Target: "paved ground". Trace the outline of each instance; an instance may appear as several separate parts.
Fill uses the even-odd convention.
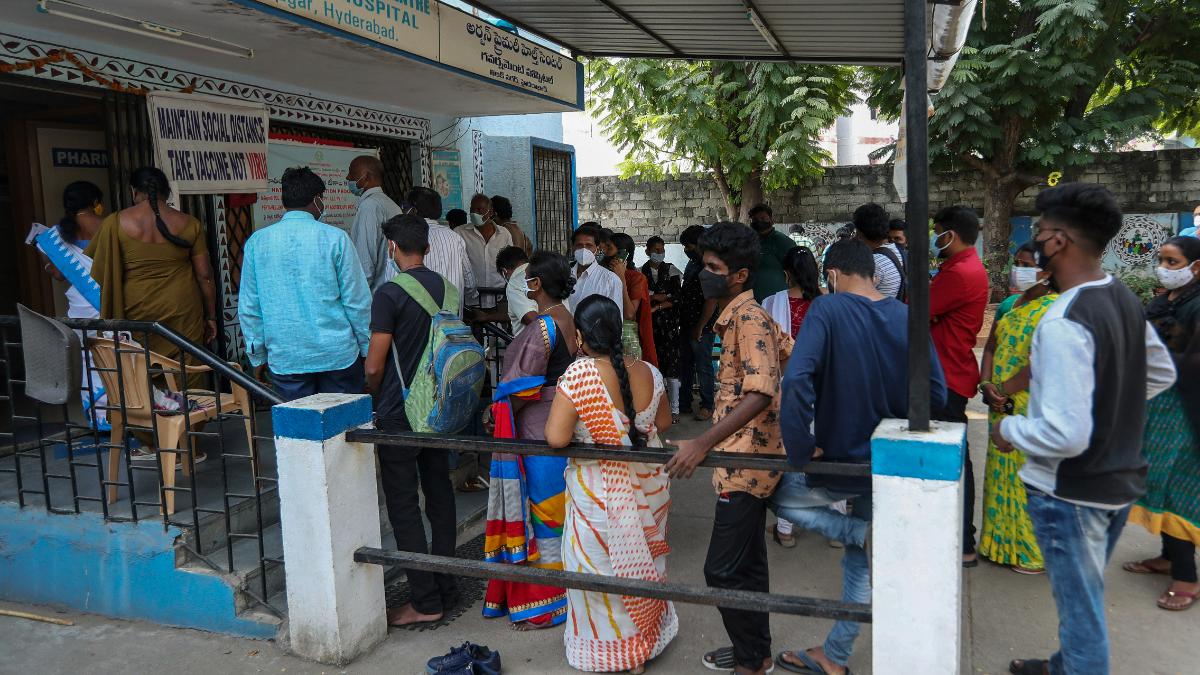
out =
[[[76,621],[74,626],[64,627],[0,616],[0,673],[115,672],[230,673],[290,673],[421,674],[425,660],[466,639],[501,649],[506,673],[534,675],[571,672],[564,662],[559,630],[519,634],[508,631],[504,620],[484,620],[473,610],[446,628],[424,633],[395,632],[373,653],[343,671],[287,656],[276,643],[243,640],[158,626],[0,603],[0,608],[39,612]],[[964,609],[964,673],[1003,673],[1010,658],[1047,655],[1055,646],[1056,617],[1045,577],[1025,577],[986,563],[964,575],[969,602]],[[1200,672],[1199,610],[1176,615],[1156,609],[1153,601],[1164,585],[1163,580],[1126,574],[1115,564],[1109,570],[1109,602],[1115,673],[1183,674]],[[706,476],[673,484],[670,573],[673,581],[702,584],[701,565],[708,539],[713,496]],[[773,591],[834,598],[840,596],[840,553],[810,535],[792,551],[770,544]],[[679,605],[681,628],[679,637],[647,671],[651,673],[706,673],[697,660],[704,651],[726,643],[716,609]],[[817,644],[831,625],[828,621],[776,616],[771,621],[777,649]],[[1135,526],[1127,531],[1116,552],[1115,563],[1156,553],[1156,540]],[[865,630],[851,665],[856,673],[871,673],[869,630]],[[983,468],[983,424],[975,420],[970,428],[977,473]],[[679,431],[680,437],[695,435],[700,427],[690,422]]]

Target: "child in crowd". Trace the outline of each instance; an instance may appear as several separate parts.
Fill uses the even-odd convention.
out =
[[[714,326],[722,341],[713,425],[696,439],[677,442],[679,450],[665,466],[672,478],[688,478],[711,450],[763,455],[783,455],[779,423],[779,394],[783,364],[791,353],[793,341],[753,298],[753,275],[759,255],[759,235],[742,224],[721,221],[707,230],[698,240],[704,266],[698,277],[706,299],[714,299],[719,313]],[[780,472],[742,469],[718,469],[712,474],[717,497],[713,529],[704,569],[706,581],[713,588],[769,592],[765,526],[768,500],[780,478]],[[705,667],[747,675],[767,672],[773,667],[768,613],[721,608],[722,620],[733,646],[711,651],[702,658]]]

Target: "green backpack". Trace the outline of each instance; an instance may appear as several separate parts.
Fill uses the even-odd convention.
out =
[[[431,324],[428,342],[419,362],[411,384],[405,382],[394,343],[392,351],[394,365],[401,382],[407,419],[413,431],[427,433],[454,434],[465,428],[475,417],[486,371],[483,348],[475,339],[471,330],[458,315],[459,300],[457,289],[444,279],[445,293],[442,307],[438,307],[430,295],[417,279],[405,272],[392,279],[431,316]]]

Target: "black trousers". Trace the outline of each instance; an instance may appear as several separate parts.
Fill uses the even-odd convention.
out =
[[[963,541],[963,554],[975,553],[976,548],[975,540],[976,530],[973,520],[975,497],[975,479],[968,445],[964,453],[964,487],[962,531]],[[952,391],[947,390],[947,405],[942,409],[933,411],[932,419],[940,421],[963,423],[967,424],[966,407],[968,399]]]
[[[392,526],[398,550],[445,556],[454,556],[457,530],[454,490],[450,479],[449,454],[446,450],[413,448],[402,446],[379,445],[378,450],[382,482],[389,520]],[[424,614],[438,614],[450,609],[457,600],[457,585],[454,576],[408,569],[407,573],[414,609]],[[430,525],[433,543],[428,548],[417,486],[425,496],[424,514]],[[408,431],[406,424],[378,420],[375,425],[382,431]]]
[[[1173,580],[1188,583],[1194,583],[1198,582],[1197,567],[1195,560],[1196,548],[1195,544],[1190,541],[1176,538],[1162,532],[1162,557],[1171,562],[1171,576]]]
[[[704,567],[705,578],[708,586],[715,588],[769,592],[769,579],[765,531],[767,500],[742,492],[721,493],[717,500],[712,534]],[[765,659],[771,656],[771,641],[769,613],[722,608],[720,612],[724,626],[732,643],[736,664],[758,671]]]

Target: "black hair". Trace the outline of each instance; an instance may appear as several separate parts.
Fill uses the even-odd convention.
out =
[[[852,221],[856,231],[864,240],[871,242],[879,242],[886,239],[888,235],[890,220],[888,213],[883,207],[875,203],[869,203],[859,206],[853,213]]]
[[[706,229],[703,225],[692,225],[683,230],[679,238],[679,243],[683,245],[698,244],[699,239]]]
[[[503,220],[508,220],[512,218],[513,212],[512,205],[509,199],[503,196],[498,195],[491,197],[492,207],[496,215]]]
[[[69,243],[73,243],[78,240],[79,225],[75,218],[78,212],[93,209],[96,204],[103,202],[103,193],[99,187],[89,181],[76,181],[67,185],[63,192],[62,199],[64,210],[64,214],[58,223],[59,232],[63,239]]]
[[[452,209],[446,213],[446,219],[451,227],[455,227],[466,224],[468,219],[466,211],[459,209]]]
[[[586,345],[593,352],[609,356],[618,380],[625,413],[630,422],[629,434],[634,447],[643,447],[646,442],[644,435],[636,428],[635,418],[636,412],[628,373],[624,360],[622,337],[623,318],[622,311],[613,300],[601,295],[591,295],[581,301],[575,311],[574,318],[577,329]]]
[[[1036,196],[1035,207],[1042,219],[1054,221],[1064,224],[1092,245],[1095,253],[1101,252],[1118,232],[1122,224],[1122,213],[1112,193],[1101,185],[1084,183],[1068,183],[1044,190]]]
[[[284,169],[281,179],[281,202],[286,209],[300,209],[307,206],[324,193],[326,186],[323,180],[307,166]]]
[[[606,242],[613,242],[614,231],[608,228],[598,228],[599,238],[597,239],[597,243]]]
[[[495,263],[497,270],[506,269],[514,269],[523,263],[528,261],[528,257],[522,248],[515,246],[508,246],[500,250],[497,255]]]
[[[409,254],[424,254],[428,248],[428,234],[429,226],[425,219],[415,214],[402,214],[393,217],[383,223],[381,227],[386,238],[394,243],[401,252]]]
[[[436,220],[442,216],[442,203],[439,193],[428,187],[419,186],[411,189],[407,195],[407,201],[416,209],[417,215],[427,219]]]
[[[834,269],[843,274],[848,274],[873,279],[875,271],[874,253],[866,243],[856,238],[841,239],[833,243],[826,252],[824,266],[826,271]]]
[[[855,234],[855,228],[853,223],[847,223],[840,227],[839,227],[835,234],[837,239],[853,238]]]
[[[593,227],[599,230],[601,226],[598,222],[594,221],[586,221],[579,226],[584,227],[586,226]]]
[[[601,233],[599,228],[593,223],[585,223],[581,225],[573,232],[571,240],[573,244],[580,236],[591,236],[595,244],[599,245],[601,241]]]
[[[539,249],[533,253],[525,273],[527,278],[538,278],[541,283],[541,288],[553,299],[563,301],[570,297],[574,290],[576,281],[571,273],[567,258],[555,252]]]
[[[744,224],[727,221],[721,221],[708,228],[699,238],[698,245],[702,252],[711,252],[727,266],[731,275],[742,269],[747,269],[749,273],[743,288],[750,288],[760,254],[760,236]]]
[[[818,267],[814,255],[809,248],[801,246],[797,246],[788,250],[783,261],[784,268],[789,274],[792,284],[800,288],[805,299],[811,301],[820,295],[818,275]]]
[[[159,200],[169,198],[171,193],[167,176],[159,169],[149,166],[143,166],[134,170],[130,177],[130,187],[147,195],[149,205],[155,216],[156,227],[160,234],[170,243],[181,248],[192,248],[194,242],[190,242],[170,232],[160,213]]]
[[[903,219],[897,218],[889,221],[888,226],[888,230],[891,231],[899,230],[900,231],[906,231],[907,229],[906,221]]]
[[[1014,259],[1022,253],[1028,253],[1034,256],[1036,261],[1037,255],[1036,248],[1032,240],[1029,240],[1020,245],[1013,253],[1013,257]]]
[[[622,258],[628,263],[632,262],[636,246],[631,236],[625,233],[620,232],[612,234],[611,241],[618,250],[617,257]]]
[[[665,247],[665,240],[661,236],[655,235],[648,238],[646,244],[647,248],[656,244],[663,244]]]
[[[942,208],[934,215],[933,222],[941,226],[944,231],[953,231],[965,245],[975,245],[980,231],[980,223],[977,215],[971,208],[961,205],[955,205]]]
[[[773,211],[766,203],[760,203],[751,207],[747,216],[754,220],[755,215],[764,212],[769,216],[773,217]]]
[[[1200,238],[1192,236],[1174,236],[1165,241],[1162,246],[1170,245],[1178,248],[1187,260],[1189,264],[1196,262],[1200,257]]]

